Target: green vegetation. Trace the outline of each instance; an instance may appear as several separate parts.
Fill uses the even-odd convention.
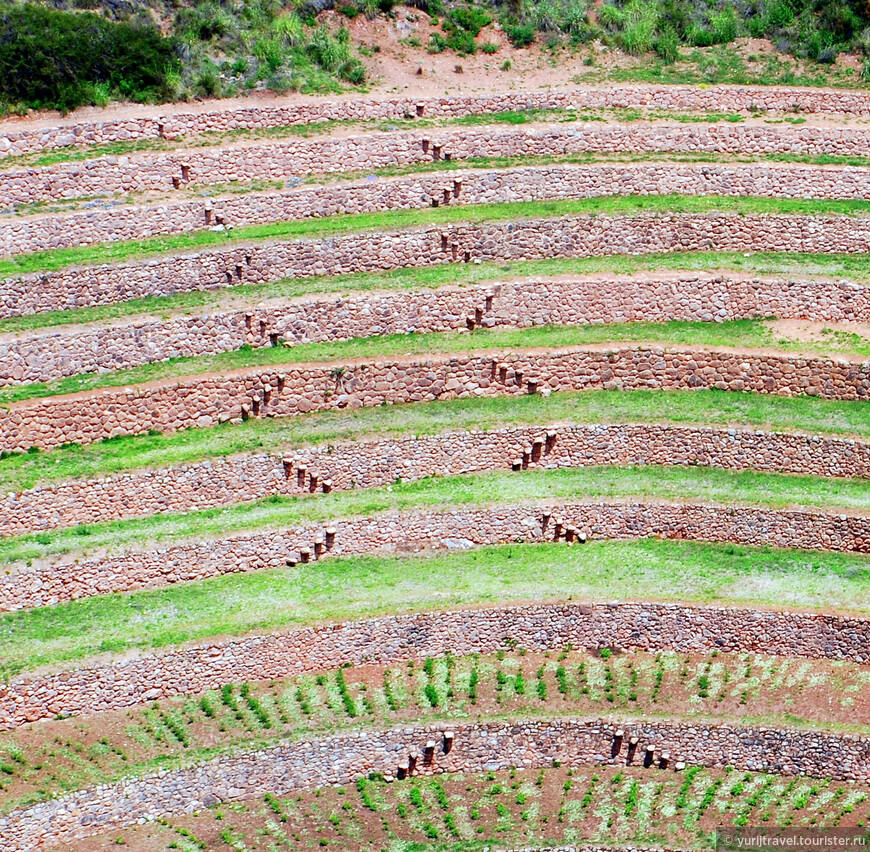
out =
[[[502,279],[509,273],[514,277],[603,273],[625,275],[648,270],[720,271],[735,274],[849,278],[861,282],[870,281],[870,256],[863,254],[834,254],[787,252],[740,253],[734,252],[677,252],[664,254],[620,255],[585,258],[565,258],[461,265],[449,264],[394,269],[385,272],[287,279],[260,285],[238,285],[226,290],[191,291],[165,296],[153,296],[118,303],[0,319],[0,333],[24,331],[75,323],[86,323],[141,314],[178,312],[230,306],[244,307],[254,300],[297,297],[303,295],[413,289],[460,283],[469,284]]]
[[[149,467],[160,467],[249,452],[285,450],[294,447],[410,434],[429,435],[442,432],[564,422],[583,423],[645,422],[702,425],[740,425],[771,430],[818,432],[870,437],[870,407],[863,401],[842,402],[806,397],[791,398],[720,391],[636,391],[591,391],[553,394],[548,400],[538,395],[518,397],[474,398],[316,413],[293,418],[253,418],[239,425],[229,424],[174,433],[120,437],[83,446],[71,445],[40,453],[16,453],[0,459],[0,492],[20,491],[37,485],[74,478],[89,478]]]
[[[104,105],[109,99],[160,100],[243,95],[261,87],[283,92],[329,93],[365,83],[368,72],[357,54],[371,56],[381,45],[353,47],[347,27],[317,17],[334,4],[305,0],[284,4],[271,0],[198,0],[192,4],[155,0],[146,6],[97,0],[72,0],[73,11],[61,11],[32,3],[9,3],[5,31],[27,37],[6,37],[6,61],[0,63],[8,109],[30,106],[69,108],[88,103]],[[515,49],[542,41],[555,65],[562,47],[573,54],[579,46],[595,41],[645,59],[643,63],[609,69],[604,79],[634,79],[816,85],[857,81],[824,72],[842,51],[868,56],[868,10],[856,0],[756,0],[743,8],[696,0],[615,0],[599,6],[589,0],[513,0],[505,4],[435,0],[413,0],[441,28],[434,30],[426,47],[431,54],[451,50],[462,56],[481,50],[492,55],[500,51],[487,28],[497,16],[506,37]],[[808,69],[801,74],[774,54],[764,56],[763,70],[749,70],[731,44],[741,36],[769,37],[777,49],[809,61]],[[334,7],[348,18],[394,16],[395,0],[341,0]],[[408,47],[421,48],[420,38],[413,34],[403,41]],[[511,70],[509,57],[501,63],[503,70]]]
[[[75,7],[106,10],[109,18],[91,12],[55,10],[36,3],[10,3],[0,19],[0,105],[17,110],[29,107],[69,110],[85,104],[105,105],[114,98],[148,102],[245,94],[262,84],[276,91],[334,92],[366,82],[366,70],[351,45],[348,29],[319,26],[311,15],[285,14],[283,5],[273,0],[200,0],[194,4],[154,2],[153,15],[137,4],[110,5],[99,0],[76,0]],[[154,17],[170,35],[162,38]]]
[[[183,82],[188,93],[212,97],[246,94],[260,83],[277,92],[300,91],[307,93],[329,93],[341,91],[346,83],[359,85],[365,82],[366,70],[353,49],[348,28],[319,25],[312,14],[295,3],[286,6],[272,0],[202,0],[194,4],[172,4],[172,28],[189,52]]]
[[[181,67],[175,40],[163,37],[146,15],[129,23],[115,23],[97,14],[65,12],[33,3],[9,3],[0,12],[0,111],[16,108],[56,108],[65,112],[85,104],[106,105],[110,99],[124,98],[137,101],[165,101],[175,96],[174,82],[178,79]]]
[[[621,599],[760,604],[867,612],[870,589],[870,560],[865,556],[645,539],[632,542],[590,542],[581,547],[561,544],[502,546],[429,557],[359,557],[324,560],[298,568],[236,574],[158,589],[90,598],[62,605],[0,616],[0,666],[9,676],[47,664],[67,663],[100,653],[164,648],[190,640],[293,627],[326,620],[340,620],[461,605],[530,600],[611,600],[617,588]]]
[[[179,696],[123,711],[89,715],[52,726],[33,726],[5,733],[0,743],[0,814],[68,791],[212,758],[218,754],[265,748],[283,740],[321,736],[349,728],[381,729],[467,717],[473,705],[475,717],[486,719],[585,716],[613,713],[720,722],[738,717],[741,723],[858,732],[863,729],[854,716],[855,695],[870,682],[870,677],[858,664],[816,660],[811,668],[804,660],[740,654],[631,653],[606,661],[595,652],[560,648],[558,665],[552,658],[557,649],[541,652],[519,648],[496,655],[450,656],[424,664],[425,681],[414,667],[352,666],[275,681],[223,685],[198,696]],[[693,677],[700,671],[709,672],[710,696],[699,701]],[[449,810],[451,801],[440,786],[434,790],[440,809]],[[411,790],[411,803],[417,812],[425,809],[425,798]],[[265,796],[274,814],[284,816],[283,807],[275,796]],[[524,678],[535,670],[535,692],[524,689]],[[375,793],[366,807],[374,811],[382,797]],[[573,788],[570,774],[561,786],[565,793]],[[535,795],[524,786],[516,799]]]
[[[735,320],[721,323],[676,321],[659,323],[640,322],[573,326],[540,326],[518,329],[508,327],[476,330],[470,334],[450,332],[395,334],[330,342],[255,348],[247,347],[213,355],[171,359],[118,371],[81,374],[51,382],[13,386],[0,392],[0,404],[103,388],[125,386],[155,381],[259,366],[372,359],[444,353],[466,353],[533,348],[554,348],[597,344],[642,343],[707,347],[768,348],[861,358],[870,356],[870,339],[856,332],[839,330],[836,325],[817,341],[791,338],[764,320]]]
[[[656,54],[667,65],[680,57],[681,48],[707,48],[714,45],[728,45],[740,37],[769,38],[779,51],[824,64],[832,64],[839,52],[870,53],[866,32],[870,19],[866,4],[840,0],[760,0],[739,8],[721,2],[703,3],[696,0],[613,0],[597,7],[597,21],[588,15],[593,3],[563,2],[559,0],[515,0],[506,7],[505,30],[515,46],[524,46],[538,32],[552,49],[565,40],[578,44],[598,39],[634,55]]]
[[[158,543],[164,545],[211,536],[286,527],[303,522],[322,522],[340,517],[365,516],[388,510],[445,510],[452,506],[478,507],[483,505],[560,499],[565,500],[638,498],[658,500],[751,504],[775,507],[806,506],[827,509],[870,510],[870,490],[865,479],[834,479],[693,467],[599,467],[527,471],[521,474],[502,471],[400,482],[387,487],[296,497],[274,495],[256,502],[176,514],[153,515],[127,520],[107,521],[73,528],[0,538],[0,563],[19,562],[70,553],[87,554],[96,551]]]
[[[377,775],[350,792],[329,788],[270,801],[251,800],[232,806],[204,811],[189,818],[170,818],[144,834],[144,827],[124,831],[124,842],[137,845],[152,838],[184,850],[212,849],[206,842],[217,835],[239,850],[253,849],[261,837],[288,839],[315,834],[321,846],[343,850],[376,849],[407,849],[416,852],[476,852],[485,848],[542,849],[580,842],[623,848],[631,844],[661,842],[664,837],[677,849],[709,850],[712,838],[725,827],[758,824],[818,831],[824,828],[866,825],[866,788],[807,777],[785,778],[778,775],[691,766],[680,774],[653,768],[635,766],[521,769],[484,773],[468,772],[415,781],[410,785],[389,783]],[[377,818],[366,819],[367,802],[376,804]],[[275,803],[281,810],[281,824],[275,823]],[[220,827],[230,822],[233,830]]]

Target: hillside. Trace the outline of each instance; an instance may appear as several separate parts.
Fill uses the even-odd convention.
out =
[[[203,98],[244,96],[259,92],[323,94],[412,90],[424,93],[609,82],[724,83],[864,86],[867,77],[870,25],[866,4],[852,0],[754,0],[740,4],[686,0],[611,2],[565,2],[561,0],[519,0],[497,5],[418,0],[412,5],[395,4],[394,0],[316,0],[284,5],[274,0],[203,0],[197,3],[156,0],[63,0],[42,4],[7,1],[0,12],[0,104],[6,112],[72,108],[124,100],[152,103]]]

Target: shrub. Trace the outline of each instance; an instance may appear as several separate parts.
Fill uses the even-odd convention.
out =
[[[346,63],[352,60],[349,47],[349,34],[347,29],[343,27],[339,29],[336,35],[331,34],[325,27],[318,27],[312,34],[306,48],[307,52],[313,61],[324,70],[331,72],[337,72]]]
[[[512,45],[517,48],[527,47],[535,41],[535,31],[534,26],[530,23],[517,23],[515,24],[504,24],[503,27],[505,34]]]
[[[654,3],[647,0],[632,0],[624,10],[624,26],[621,39],[623,48],[632,55],[639,55],[652,50],[658,19],[658,12]]]
[[[432,54],[440,54],[447,46],[447,42],[443,35],[436,32],[431,34],[427,47],[427,51]]]
[[[179,11],[175,20],[175,28],[185,39],[209,42],[225,36],[235,29],[235,23],[232,17],[215,2],[202,2],[192,6],[183,6]]]
[[[339,71],[339,75],[342,79],[355,85],[360,85],[365,82],[366,76],[366,69],[361,61],[354,59],[345,63]]]
[[[599,10],[598,15],[601,25],[607,29],[613,31],[617,31],[623,27],[625,20],[625,14],[621,8],[613,4],[605,3]]]
[[[274,33],[290,46],[296,46],[302,44],[305,38],[305,34],[302,22],[296,14],[291,14],[279,17],[273,23],[272,28]]]
[[[664,30],[656,39],[653,44],[653,48],[656,54],[667,64],[671,64],[676,60],[679,55],[679,49],[680,41],[675,31],[669,27]]]
[[[460,55],[473,55],[476,51],[477,47],[474,35],[469,32],[458,30],[451,34],[447,40],[447,46]]]
[[[492,21],[491,15],[479,7],[461,6],[450,11],[445,19],[444,24],[445,30],[456,29],[470,33],[473,37],[477,37],[482,29]]]
[[[719,44],[724,44],[732,41],[737,38],[738,23],[735,12],[732,7],[728,7],[719,12],[711,15],[710,24],[713,42]]]
[[[714,34],[708,28],[693,25],[686,31],[686,40],[692,45],[698,47],[708,47],[714,44]]]
[[[795,16],[791,4],[786,0],[775,0],[766,6],[765,19],[764,23],[769,27],[785,27],[789,25],[793,22]]]
[[[111,94],[142,102],[159,101],[172,95],[167,75],[171,72],[179,73],[181,67],[174,40],[162,37],[153,25],[111,22],[96,14],[60,11],[29,3],[7,6],[0,16],[0,100],[33,108],[55,108],[65,112],[82,105],[106,102]]]
[[[203,70],[199,75],[195,83],[195,92],[198,96],[207,97],[216,97],[220,95],[221,91],[221,85],[219,75],[215,68],[210,67]]]

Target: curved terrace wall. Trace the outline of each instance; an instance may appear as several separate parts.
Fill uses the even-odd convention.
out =
[[[826,614],[638,602],[537,604],[397,615],[356,622],[327,624],[280,633],[218,641],[58,672],[28,675],[0,687],[0,726],[7,729],[64,712],[89,713],[123,708],[175,695],[196,694],[228,683],[278,679],[340,666],[345,663],[389,665],[399,661],[445,655],[492,654],[514,643],[531,651],[561,648],[570,643],[576,648],[621,647],[647,651],[668,650],[683,652],[754,652],[792,658],[828,658],[870,663],[870,619]]]
[[[174,189],[258,180],[285,180],[291,176],[376,170],[444,160],[599,153],[700,152],[724,154],[763,155],[777,153],[865,157],[870,146],[870,133],[867,129],[818,126],[802,127],[756,124],[611,124],[587,123],[533,128],[433,128],[422,131],[369,133],[365,135],[251,143],[227,148],[182,150],[169,153],[143,153],[0,171],[0,196],[7,205],[127,193],[170,192]]]
[[[221,224],[230,227],[335,215],[447,205],[566,199],[615,195],[673,194],[848,199],[870,197],[870,169],[790,165],[645,163],[627,164],[531,166],[484,171],[456,170],[331,185],[304,186],[282,192],[245,194],[215,199],[200,199],[139,206],[126,205],[66,214],[0,219],[0,254],[17,254],[97,243],[130,240],[201,230]]]
[[[201,112],[184,104],[179,111],[168,110],[164,116],[83,122],[63,119],[31,129],[17,121],[0,124],[0,157],[67,147],[143,139],[157,139],[241,129],[246,130],[322,122],[417,117],[459,117],[464,115],[535,109],[584,109],[641,107],[650,109],[737,112],[757,110],[860,115],[870,114],[870,99],[866,92],[809,88],[716,86],[704,89],[693,86],[648,86],[638,85],[579,89],[567,92],[531,92],[423,98],[320,100],[307,103],[279,104],[261,103],[234,109],[221,108],[217,103],[207,104]]]
[[[78,480],[44,486],[0,498],[0,535],[12,535],[153,514],[183,512],[261,499],[274,494],[288,495],[383,486],[397,481],[501,469],[549,469],[603,465],[674,465],[759,470],[827,477],[870,477],[870,444],[858,440],[735,429],[701,428],[643,424],[608,425],[558,425],[355,442],[298,450],[279,456],[264,453],[212,459],[176,467],[130,472],[94,480]]]
[[[0,341],[0,385],[51,380],[80,373],[129,368],[156,361],[231,351],[244,346],[263,347],[279,341],[288,344],[342,340],[384,334],[448,331],[458,329],[646,321],[719,321],[770,316],[826,322],[870,321],[870,286],[839,281],[808,281],[669,274],[650,277],[528,279],[458,287],[452,286],[412,293],[406,291],[366,292],[347,297],[320,296],[203,315],[151,318],[63,330],[45,329]]]
[[[0,417],[0,449],[19,450],[35,446],[46,449],[73,442],[87,443],[124,434],[141,434],[153,429],[165,432],[256,416],[289,416],[313,411],[480,396],[518,395],[592,389],[640,388],[683,389],[712,388],[786,395],[810,395],[839,400],[866,399],[870,394],[870,363],[754,352],[702,351],[625,346],[606,349],[577,347],[557,352],[442,355],[368,363],[310,364],[251,368],[222,375],[195,376],[132,387],[117,387],[66,396],[48,397],[16,403]]]
[[[69,561],[45,567],[22,566],[0,578],[0,610],[27,608],[149,586],[154,587],[226,574],[304,564],[326,555],[358,555],[463,543],[468,547],[502,544],[520,540],[527,542],[581,542],[586,538],[634,538],[652,536],[666,538],[859,553],[870,553],[870,518],[864,516],[690,504],[591,502],[560,505],[507,506],[440,512],[386,513],[367,518],[357,518],[190,542],[167,548],[132,552],[109,557]]]
[[[0,837],[22,850],[77,837],[85,837],[141,821],[206,808],[207,802],[234,801],[271,794],[285,795],[295,790],[350,783],[375,771],[393,777],[399,759],[409,753],[419,754],[414,774],[427,775],[525,767],[600,765],[643,765],[648,746],[686,764],[709,766],[731,765],[737,769],[861,782],[869,781],[870,737],[797,730],[626,720],[553,719],[549,720],[458,723],[399,728],[388,731],[337,734],[324,739],[290,743],[255,752],[219,758],[188,768],[85,790],[0,818]],[[637,736],[638,748],[630,750],[628,740]],[[452,746],[447,746],[444,730],[452,732]],[[428,742],[436,744],[427,752]]]
[[[835,253],[865,253],[870,251],[870,217],[820,216],[715,213],[701,214],[590,215],[472,225],[457,224],[387,233],[365,232],[327,238],[239,245],[191,254],[163,256],[125,264],[34,274],[0,281],[0,317],[118,302],[148,296],[270,282],[287,278],[353,273],[455,262],[470,262],[708,250],[741,252],[780,251]]]

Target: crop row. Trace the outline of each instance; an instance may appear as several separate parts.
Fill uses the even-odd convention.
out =
[[[690,767],[678,775],[664,771],[608,768],[556,768],[506,770],[388,783],[376,774],[350,785],[279,797],[268,793],[259,801],[220,805],[193,816],[161,820],[159,826],[122,831],[119,837],[132,852],[138,852],[154,841],[185,852],[330,849],[339,850],[452,849],[460,852],[492,842],[498,849],[544,847],[561,843],[598,843],[613,846],[648,844],[669,848],[703,848],[714,842],[716,829],[754,824],[820,828],[862,826],[867,817],[867,788],[812,778],[784,779],[768,774]]]
[[[348,667],[284,680],[230,684],[200,694],[153,702],[122,712],[99,713],[20,729],[0,737],[0,801],[5,809],[32,803],[56,794],[160,767],[167,768],[215,753],[277,742],[286,737],[311,736],[350,726],[389,727],[403,721],[510,715],[645,714],[689,718],[777,717],[787,705],[791,722],[829,726],[863,726],[870,720],[867,697],[870,674],[863,666],[745,654],[624,653],[610,648],[531,652],[514,645],[514,649],[494,655],[430,658],[389,667],[375,666]]]

